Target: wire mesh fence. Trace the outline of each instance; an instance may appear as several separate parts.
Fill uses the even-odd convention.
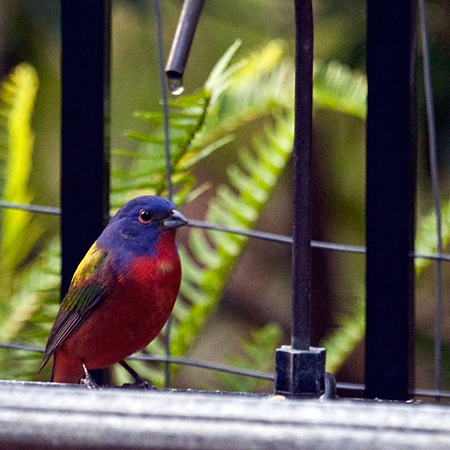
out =
[[[431,176],[436,214],[437,253],[417,253],[413,249],[415,176],[414,94],[410,91],[415,29],[415,3],[406,1],[397,2],[396,7],[387,2],[376,2],[368,0],[368,69],[369,95],[367,183],[367,247],[311,240],[307,225],[298,223],[310,206],[296,206],[296,225],[304,234],[299,240],[307,240],[313,248],[366,255],[368,275],[366,296],[368,304],[366,348],[366,384],[338,383],[338,387],[347,391],[364,391],[370,397],[405,399],[413,395],[423,397],[448,398],[450,393],[442,390],[442,263],[450,261],[450,255],[443,252],[436,141],[434,126],[429,54],[424,0],[419,0],[419,12],[427,110]],[[63,34],[62,79],[63,101],[61,209],[38,205],[19,204],[2,201],[0,207],[61,216],[62,262],[62,295],[66,291],[73,273],[86,250],[100,233],[109,217],[109,142],[108,138],[111,5],[107,0],[98,3],[86,2],[85,6],[68,1],[62,1],[61,17]],[[412,326],[413,262],[418,258],[436,261],[436,309],[434,346],[435,382],[434,390],[413,388],[413,330]],[[271,380],[276,379],[274,374],[241,369],[230,366],[171,356],[168,330],[165,357],[137,355],[132,358],[166,363],[165,386],[170,387],[169,364],[181,364]],[[168,198],[173,197],[170,167],[168,95],[163,78],[162,27],[159,1],[154,1],[155,16],[157,20],[158,50],[164,120],[165,148]],[[244,230],[191,219],[189,226],[242,235],[253,238],[295,246],[293,237],[265,232]],[[294,314],[294,333],[299,332],[300,347],[309,347],[309,325],[305,323],[310,307],[300,306],[305,314]],[[37,352],[43,352],[43,348],[17,343],[0,343],[3,348]],[[309,2],[296,2],[298,19],[304,21],[308,15],[301,7]],[[307,159],[297,160],[296,172],[309,170]],[[80,35],[91,49],[90,59],[81,51]],[[310,257],[306,254],[301,270],[294,269],[294,276],[304,273]],[[296,114],[303,119],[301,132],[308,133],[303,124],[309,109]],[[294,297],[302,289],[308,289],[309,278],[304,286],[294,285]],[[78,102],[89,97],[90,114]],[[304,185],[295,196],[298,200],[305,191]],[[313,77],[306,74],[306,84],[310,83]],[[389,54],[390,43],[398,43]],[[303,22],[297,29],[307,29]],[[392,153],[392,148],[396,148],[396,158]],[[306,291],[301,298],[310,296]],[[298,55],[301,62],[306,58]],[[380,151],[385,145],[385,153]]]

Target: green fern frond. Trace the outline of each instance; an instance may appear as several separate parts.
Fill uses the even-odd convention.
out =
[[[230,62],[241,45],[242,41],[238,38],[227,50],[214,67],[205,83],[205,89],[212,93],[211,98],[211,104],[214,106],[223,93],[230,87],[231,81],[231,77],[246,61],[240,61],[240,62],[230,66]]]
[[[179,205],[188,199],[192,200],[191,191],[195,183],[195,178],[189,171],[193,166],[233,139],[227,132],[207,142],[198,137],[204,133],[204,122],[214,105],[221,96],[228,79],[235,70],[228,65],[230,60],[240,45],[234,44],[224,55],[216,65],[204,89],[198,93],[181,97],[170,102],[170,116],[169,121],[172,182],[176,190],[173,200]],[[163,116],[161,112],[152,112],[140,111],[134,115],[157,128],[151,134],[132,132],[127,133],[128,137],[144,144],[137,155],[132,155],[129,162],[133,165],[131,170],[125,170],[117,169],[112,172],[112,189],[111,202],[114,207],[119,206],[129,199],[145,191],[147,194],[166,195],[164,136],[162,128]],[[129,152],[113,152],[116,156],[129,157]],[[207,187],[203,186],[197,191],[197,195]]]
[[[360,294],[357,299],[350,307],[351,312],[338,318],[338,328],[327,336],[321,343],[320,346],[326,348],[327,352],[326,361],[326,370],[331,373],[336,374],[357,346],[363,341],[365,334],[365,302],[364,295]]]
[[[0,341],[5,342],[9,342],[16,339],[22,328],[24,323],[32,317],[39,323],[38,311],[43,305],[42,299],[38,297],[52,293],[57,293],[59,297],[60,273],[60,254],[59,243],[56,241],[52,241],[45,252],[41,254],[27,272],[21,277],[20,290],[14,294],[11,300],[12,307],[7,322],[1,324],[0,333]]]
[[[7,319],[0,324],[0,342],[29,342],[35,345],[44,346],[59,307],[60,271],[60,249],[59,240],[52,240],[46,250],[20,275],[20,288],[10,299],[10,309]],[[42,358],[42,354],[22,351],[1,350],[0,355],[0,379],[36,379],[38,367]],[[47,368],[44,375],[48,378]]]
[[[224,135],[233,133],[249,123],[260,119],[269,117],[279,111],[292,110],[294,95],[294,70],[292,62],[287,58],[283,58],[284,44],[280,41],[273,41],[266,47],[259,51],[252,53],[241,62],[234,65],[229,77],[227,89],[224,89],[219,101],[213,104],[213,112],[206,117],[203,132],[199,137],[203,145],[207,144]]]
[[[363,294],[359,294],[357,303],[355,302],[350,315],[342,317],[338,319],[338,328],[323,340],[321,345],[327,349],[327,372],[336,373],[357,345],[364,339],[365,333],[365,304]],[[421,254],[434,254],[437,250],[436,225],[436,216],[434,210],[427,215],[419,220],[415,244],[415,252]],[[450,201],[445,201],[441,207],[442,223],[442,243],[444,248],[450,244]],[[418,278],[430,265],[432,260],[424,258],[415,258],[415,271]]]
[[[0,158],[3,162],[0,173],[1,198],[6,201],[26,204],[30,202],[32,195],[28,187],[28,182],[31,170],[34,134],[31,128],[31,119],[38,86],[38,80],[36,72],[33,67],[27,64],[20,64],[12,73],[6,81],[2,83],[0,94],[1,105],[0,112],[3,119],[1,130],[3,137],[0,152]],[[0,265],[0,272],[4,277],[12,273],[28,254],[41,232],[36,226],[32,227],[29,226],[32,216],[29,212],[4,209],[1,214]],[[7,282],[3,281],[4,288]],[[21,245],[16,244],[21,241]]]
[[[161,129],[157,128],[153,134],[147,134],[135,132],[126,133],[128,137],[142,143],[138,153],[130,155],[130,152],[118,151],[112,153],[118,157],[127,158],[131,168],[126,170],[120,168],[112,170],[111,203],[113,207],[118,207],[131,198],[144,193],[156,195],[163,195],[166,189],[164,139]],[[193,176],[186,171],[184,160],[196,157],[204,149],[200,148],[193,148],[191,144],[195,136],[201,129],[207,109],[209,100],[209,93],[204,91],[172,103],[172,108],[179,110],[171,116],[170,127],[170,147],[173,181],[175,187],[179,186],[182,194],[186,193],[185,185],[189,185],[189,191],[195,182]],[[138,112],[136,116],[155,125],[160,125],[162,118],[161,113]],[[220,146],[217,145],[214,150]]]
[[[174,317],[178,320],[178,329],[172,341],[172,351],[177,355],[184,353],[190,346],[204,323],[208,314],[213,310],[219,300],[226,282],[245,246],[247,238],[239,235],[224,233],[218,231],[193,229],[189,237],[189,253],[181,248],[183,267],[189,267],[184,276],[181,287],[179,301],[174,310]],[[265,130],[264,141],[253,147],[253,153],[243,149],[239,154],[239,161],[245,161],[246,170],[235,164],[228,171],[229,182],[233,189],[225,185],[220,186],[215,197],[210,203],[206,217],[208,222],[244,229],[248,229],[253,227],[266,203],[273,188],[291,154],[293,138],[293,119],[290,114],[277,117],[276,125]],[[260,173],[270,173],[269,177],[261,180]],[[183,320],[180,316],[179,308],[183,309]],[[247,164],[251,156],[254,160],[252,164]]]
[[[436,215],[434,209],[424,217],[420,218],[417,229],[415,244],[415,252],[419,254],[432,254],[437,252],[437,236]],[[447,200],[442,202],[441,209],[441,230],[442,244],[443,248],[447,248],[450,243],[450,201]],[[432,261],[430,259],[416,258],[415,261],[415,265],[416,275],[418,276],[428,267]]]
[[[313,98],[316,107],[330,109],[359,117],[365,120],[367,111],[367,80],[364,74],[353,71],[348,67],[336,61],[326,63],[319,60],[314,62],[314,70],[313,81],[314,85]]]

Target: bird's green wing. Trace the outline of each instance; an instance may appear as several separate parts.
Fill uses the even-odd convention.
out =
[[[62,301],[60,309],[52,328],[47,343],[43,360],[40,367],[40,371],[48,361],[52,355],[62,344],[67,338],[71,334],[77,329],[90,313],[99,303],[103,301],[108,292],[109,277],[107,268],[108,264],[108,256],[107,252],[101,249],[94,243],[85,256],[79,265],[73,276],[68,292]]]
[[[107,257],[107,252],[101,249],[94,243],[78,266],[72,278],[69,289],[61,304],[61,310],[72,311],[80,311],[88,307],[94,302],[101,287],[104,282],[101,269],[103,268]]]

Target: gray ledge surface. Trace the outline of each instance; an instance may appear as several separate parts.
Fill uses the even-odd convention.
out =
[[[22,449],[63,449],[67,450],[96,449],[188,449],[205,450],[326,449],[341,450],[364,449],[450,449],[450,407],[442,405],[355,401],[347,400],[324,401],[312,400],[276,400],[265,396],[221,395],[172,391],[140,391],[112,388],[92,390],[77,386],[57,385],[49,383],[27,383],[2,381],[0,385],[0,448],[9,450]]]

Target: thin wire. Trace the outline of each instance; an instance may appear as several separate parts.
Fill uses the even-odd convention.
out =
[[[170,357],[172,356],[159,357],[142,354],[136,354],[125,359],[132,360],[167,363],[168,362],[176,364],[185,365],[217,371],[226,372],[238,375],[269,380],[274,380],[274,374],[244,369],[235,368],[235,367],[223,364],[206,362],[188,358]],[[6,343],[0,342],[0,348],[3,348],[13,350],[20,350],[39,353],[44,353],[44,347],[30,345],[21,343],[9,342]]]
[[[437,253],[442,255],[442,222],[440,204],[439,184],[437,154],[437,144],[435,124],[433,94],[430,67],[430,61],[428,35],[425,0],[419,0],[419,8],[421,35],[423,63],[424,87],[426,104],[429,147],[430,168],[432,187],[432,192],[436,217],[437,245]],[[436,301],[435,324],[434,362],[435,366],[435,390],[440,392],[442,385],[442,368],[441,364],[442,348],[442,259],[436,259]]]
[[[159,0],[154,0],[154,5],[157,28],[158,65],[162,97],[163,123],[164,133],[164,145],[166,169],[166,180],[168,195],[168,199],[172,202],[172,174],[170,148],[169,121],[168,94],[165,79],[165,68],[163,45],[163,29],[161,15],[160,4]],[[170,315],[166,323],[166,330],[164,338],[164,342],[166,357],[170,358],[170,338],[172,319]],[[165,366],[165,387],[170,388],[170,362],[168,359]]]
[[[410,394],[415,397],[423,397],[446,398],[450,398],[450,391],[443,391],[423,389],[414,389]],[[365,391],[365,385],[359,383],[337,382],[337,389],[344,390],[357,391],[361,391],[361,392]]]
[[[446,391],[436,390],[416,389],[411,393],[415,396],[432,397],[433,397],[437,399],[442,398],[450,398],[450,392]]]
[[[415,389],[410,392],[411,396],[416,397],[424,397],[445,398],[450,398],[450,391],[443,391],[423,389]],[[337,382],[337,389],[343,390],[358,391],[362,392],[365,391],[365,385],[359,383]]]
[[[275,377],[273,373],[260,372],[252,370],[240,369],[223,364],[206,362],[189,358],[167,357],[156,357],[143,354],[131,356],[125,359],[131,360],[135,360],[155,362],[169,362],[182,365],[186,365],[211,370],[225,372],[243,376],[248,376],[254,378],[258,378],[273,381]]]
[[[274,242],[292,245],[294,239],[290,236],[287,236],[266,232],[251,230],[242,230],[197,220],[189,219],[189,223],[186,225],[193,227],[207,229],[241,235],[249,237],[261,239]],[[347,252],[358,253],[365,253],[365,247],[331,243],[326,243],[326,242],[311,240],[311,247]],[[449,259],[450,261],[450,254]]]
[[[358,383],[342,382],[337,382],[336,385],[337,389],[345,390],[358,391],[365,391],[365,385],[363,384]]]
[[[168,199],[172,201],[172,172],[171,163],[170,146],[169,121],[168,94],[165,79],[163,41],[163,33],[160,6],[159,0],[154,0],[154,4],[157,27],[158,64],[162,98],[163,121],[164,135],[164,145],[166,168],[166,179],[168,195]]]
[[[413,253],[409,256],[419,259],[427,259],[439,261],[443,261],[450,262],[450,255],[442,253],[443,254],[429,254]]]
[[[0,207],[2,208],[18,210],[23,210],[25,211],[39,213],[55,215],[61,215],[61,208],[57,207],[44,206],[38,205],[28,205],[11,202],[5,201],[0,201]]]
[[[12,342],[0,342],[0,348],[2,348],[14,350],[22,350],[32,352],[40,353],[44,353],[45,351],[44,347],[37,346],[20,343]]]

